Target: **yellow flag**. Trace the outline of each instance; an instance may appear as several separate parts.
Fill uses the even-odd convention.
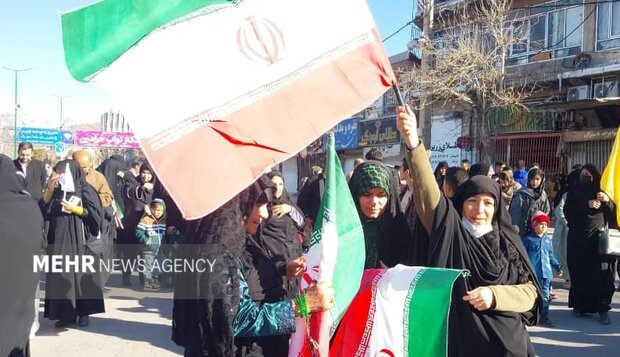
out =
[[[620,204],[620,127],[617,132],[609,159],[601,178],[601,189],[609,196],[616,206]],[[617,224],[620,224],[620,207],[616,207],[616,220]]]

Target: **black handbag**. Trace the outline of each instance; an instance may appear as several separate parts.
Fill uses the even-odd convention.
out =
[[[616,258],[620,258],[620,232],[616,229],[610,229],[606,227],[599,230],[598,241],[598,249],[599,255],[609,257]]]

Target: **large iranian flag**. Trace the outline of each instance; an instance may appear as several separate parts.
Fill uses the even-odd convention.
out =
[[[453,283],[461,276],[466,275],[465,271],[448,269],[416,267],[398,265],[389,269],[374,269],[365,271],[360,289],[343,318],[330,350],[332,356],[404,357],[409,356],[428,356],[439,357],[447,355],[448,317]]]
[[[106,0],[62,15],[63,38],[67,67],[77,80],[95,82],[107,91],[130,123],[134,133],[160,180],[178,205],[185,218],[192,219],[208,214],[246,187],[268,168],[294,155],[341,120],[363,109],[381,95],[395,80],[373,19],[364,0],[222,0],[144,1]]]
[[[322,198],[317,220],[306,257],[307,270],[302,277],[301,287],[305,288],[314,280],[320,282],[331,281],[335,291],[335,307],[329,311],[313,314],[308,325],[304,319],[298,318],[296,322],[296,331],[292,337],[289,352],[289,357],[307,356],[312,355],[311,339],[317,343],[318,351],[321,356],[329,356],[329,341],[335,327],[359,289],[365,261],[365,249],[364,236],[359,216],[334,147],[334,134],[330,133],[328,142],[325,191]]]

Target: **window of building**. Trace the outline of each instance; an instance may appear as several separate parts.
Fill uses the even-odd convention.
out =
[[[620,47],[620,1],[615,2],[599,3],[597,6],[597,51]]]
[[[524,64],[537,61],[574,55],[581,51],[583,28],[583,5],[576,5],[575,0],[564,0],[544,4],[527,9],[521,9],[512,13],[508,18],[512,20],[509,25],[514,36],[518,39],[509,51],[508,65]]]

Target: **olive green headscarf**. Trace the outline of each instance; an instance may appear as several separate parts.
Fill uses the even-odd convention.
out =
[[[358,178],[356,198],[363,193],[368,191],[373,188],[377,187],[382,188],[389,196],[390,192],[390,175],[388,171],[383,167],[375,164],[369,163],[361,168]]]

